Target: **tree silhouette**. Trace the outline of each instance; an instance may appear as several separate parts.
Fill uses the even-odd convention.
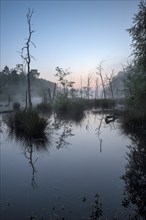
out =
[[[24,47],[22,48],[21,55],[22,58],[25,62],[27,66],[27,75],[28,91],[28,100],[29,108],[33,107],[32,106],[31,95],[31,90],[30,77],[31,71],[30,73],[30,68],[31,58],[33,58],[34,60],[34,58],[30,53],[30,44],[31,44],[35,47],[36,47],[34,43],[31,40],[32,35],[34,32],[34,30],[32,30],[32,26],[31,22],[32,16],[34,12],[33,10],[28,9],[27,17],[28,29],[28,37]]]

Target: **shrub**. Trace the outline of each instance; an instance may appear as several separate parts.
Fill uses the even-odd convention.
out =
[[[70,99],[65,95],[61,95],[63,94],[59,95],[56,97],[56,98],[53,106],[55,111],[59,113],[67,113],[70,102]]]
[[[76,99],[75,100],[71,100],[73,101],[69,103],[68,107],[68,111],[73,114],[76,115],[84,114],[83,113],[85,108],[84,102],[83,104],[82,100]]]
[[[145,132],[146,134],[146,114],[145,116],[141,115],[139,115],[133,111],[134,112],[129,111],[125,111],[123,115],[121,117],[121,127],[124,131],[128,133],[130,131],[131,133],[137,131],[142,132],[140,133]]]

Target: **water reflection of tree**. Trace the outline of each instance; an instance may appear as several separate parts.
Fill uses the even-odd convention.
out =
[[[31,142],[31,140],[25,148],[24,152],[24,156],[28,159],[29,163],[32,168],[32,175],[31,184],[33,188],[33,189],[37,188],[37,184],[35,178],[35,173],[37,172],[34,165],[38,158],[38,156],[34,161],[33,158],[33,153],[34,149],[33,151],[33,146]]]
[[[101,113],[103,114],[98,114],[98,117],[97,118],[99,123],[97,128],[95,130],[96,133],[95,133],[97,136],[99,140],[100,146],[100,152],[102,152],[102,148],[103,140],[101,136],[102,132],[102,126],[107,128],[108,127],[111,129],[109,130],[113,130],[117,129],[117,126],[115,124],[116,120],[115,122],[116,117],[115,119],[110,121],[107,123],[106,120],[107,114]]]
[[[54,120],[53,126],[54,130],[56,133],[57,137],[56,144],[56,148],[59,149],[70,144],[67,140],[68,137],[74,136],[74,134],[72,132],[72,122],[68,120],[57,118],[59,117],[55,117]]]
[[[23,152],[26,159],[28,159],[30,165],[32,169],[32,173],[31,184],[33,188],[33,189],[37,188],[37,184],[35,178],[35,173],[37,173],[35,166],[35,164],[38,159],[38,157],[37,157],[34,159],[33,160],[34,152],[47,151],[51,144],[51,132],[44,133],[43,136],[41,133],[40,136],[35,139],[27,136],[27,134],[25,137],[25,133],[18,133],[11,131],[9,133],[9,138],[11,139],[15,139],[16,141],[20,141],[24,144],[22,145],[23,149]]]
[[[99,122],[99,124],[97,128],[96,127],[95,131],[100,143],[100,152],[102,152],[102,141],[103,141],[101,137],[101,128],[103,121],[104,117],[104,113],[103,115],[102,113],[100,118],[98,118]]]
[[[126,124],[122,124],[122,130],[125,134],[129,136],[132,141],[132,145],[129,146],[129,153],[127,153],[127,163],[125,169],[125,173],[122,177],[125,183],[124,191],[123,195],[124,197],[122,203],[122,205],[126,208],[130,208],[130,204],[134,206],[134,208],[133,212],[129,215],[129,219],[146,219],[146,130],[143,129],[137,128],[131,124],[124,123]]]

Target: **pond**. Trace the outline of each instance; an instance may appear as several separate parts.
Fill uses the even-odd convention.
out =
[[[134,146],[134,136],[124,134],[122,130],[120,120],[118,119],[110,123],[105,123],[105,115],[91,112],[87,112],[85,116],[80,120],[76,121],[60,119],[52,115],[49,119],[48,138],[45,144],[40,146],[36,146],[32,143],[28,143],[23,140],[19,140],[14,137],[10,136],[6,125],[2,123],[1,134],[1,220],[27,220],[31,219],[46,220],[51,220],[64,219],[68,220],[97,219],[136,219],[132,216],[140,216],[137,219],[145,219],[146,207],[146,201],[144,196],[145,188],[139,192],[140,182],[138,186],[132,185],[132,181],[138,182],[146,180],[146,174],[145,167],[141,168],[139,164],[135,164],[134,157],[138,158],[139,161],[143,160],[144,164],[142,166],[146,166],[146,152],[142,151],[143,147]],[[137,178],[138,172],[135,173],[136,168],[141,173]],[[139,149],[140,153],[134,152],[134,149]],[[128,205],[135,204],[135,207]],[[133,202],[133,198],[138,199]]]

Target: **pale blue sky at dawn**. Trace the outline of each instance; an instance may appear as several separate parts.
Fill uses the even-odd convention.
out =
[[[130,43],[131,45],[131,38],[126,30],[128,28],[132,25],[132,20],[133,14],[137,12],[139,1],[131,0],[86,1],[26,1],[13,1],[1,1],[1,66],[2,70],[6,64],[10,68],[14,68],[18,63],[22,63],[21,56],[16,52],[21,50],[25,43],[25,39],[28,35],[28,30],[26,16],[28,8],[35,10],[32,19],[32,29],[37,30],[32,36],[32,40],[35,44],[36,48],[31,47],[31,54],[35,57],[35,61],[32,60],[31,67],[37,69],[41,73],[40,77],[54,82],[54,75],[56,66],[64,68],[70,67],[72,74],[72,78],[76,81],[80,80],[80,76],[85,77],[90,73],[95,73],[98,65],[100,61],[104,61],[103,67],[107,73],[112,69],[119,70],[121,64],[125,64],[128,59],[131,52]]]

